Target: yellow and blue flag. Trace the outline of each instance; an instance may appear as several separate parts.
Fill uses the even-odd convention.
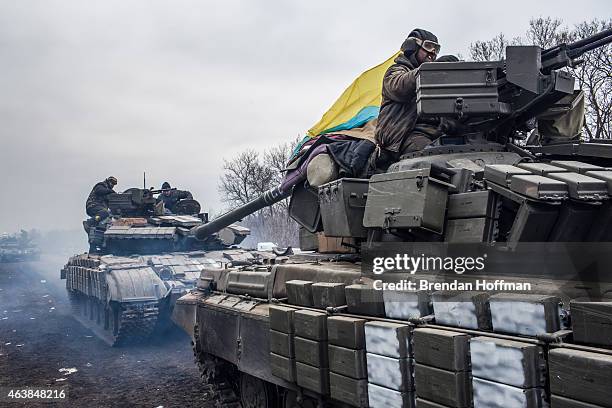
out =
[[[400,52],[398,52],[382,63],[366,71],[354,80],[352,84],[348,87],[323,116],[308,132],[307,137],[316,137],[320,135],[342,131],[362,126],[369,121],[378,117],[382,98],[382,82],[384,74],[393,63]]]

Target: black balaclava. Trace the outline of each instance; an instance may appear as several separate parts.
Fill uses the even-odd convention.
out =
[[[396,62],[401,63],[403,59],[407,60],[414,68],[418,67],[420,64],[416,58],[417,51],[419,47],[418,46],[415,41],[412,37],[418,38],[422,40],[428,40],[438,42],[437,37],[432,33],[426,30],[417,28],[412,31],[408,36],[408,37],[403,43],[401,47],[402,55],[396,59]]]

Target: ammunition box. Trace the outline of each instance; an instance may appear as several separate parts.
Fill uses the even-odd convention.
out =
[[[582,174],[584,174],[589,171],[598,171],[605,170],[603,167],[577,161],[566,161],[552,160],[551,165],[567,169],[567,170]]]
[[[289,334],[293,334],[294,332],[293,315],[296,309],[283,306],[273,305],[269,307],[269,311],[270,329],[280,332]]]
[[[507,241],[511,243],[522,242],[543,242],[547,241],[556,222],[559,213],[558,206],[554,206],[538,203],[523,202],[519,208]]]
[[[415,408],[415,396],[414,392],[401,392],[393,390],[370,383],[368,385],[368,396],[370,408],[387,408],[391,407],[396,408]]]
[[[270,359],[271,373],[275,376],[283,379],[290,382],[296,382],[296,364],[295,359],[292,359],[274,354],[275,353],[270,353]]]
[[[492,326],[489,304],[489,294],[484,292],[466,292],[440,291],[432,294],[433,304],[436,322],[443,325],[484,330],[491,330]]]
[[[335,237],[359,237],[364,238],[367,236],[367,232],[362,223],[367,198],[368,188],[368,179],[343,178],[320,186],[318,192],[319,196],[320,208],[324,231],[326,236]]]
[[[572,300],[570,303],[570,309],[572,320],[573,337],[575,342],[610,347],[612,346],[612,299],[605,301],[590,301]]]
[[[417,364],[415,370],[416,393],[418,397],[452,407],[461,408],[470,407],[472,400],[471,378],[469,372],[453,372],[423,365]]]
[[[295,305],[309,307],[313,306],[312,290],[312,286],[313,282],[309,281],[297,280],[286,281],[286,289],[289,303]]]
[[[334,345],[357,350],[365,348],[365,333],[364,326],[367,320],[341,316],[332,316],[327,319],[328,340],[331,345]]]
[[[430,294],[424,291],[383,291],[383,297],[386,315],[388,318],[399,319],[404,319],[404,320],[426,316],[432,313]]]
[[[521,388],[544,387],[546,379],[546,364],[542,348],[533,344],[487,337],[474,337],[470,341],[472,372],[473,376]]]
[[[484,176],[485,180],[495,183],[502,186],[507,187],[510,185],[511,178],[516,175],[528,175],[533,174],[529,171],[515,166],[509,165],[500,164],[498,165],[486,165],[484,169]]]
[[[498,62],[465,62],[439,63],[433,62],[419,67],[417,74],[417,112],[420,117],[438,117],[442,115],[451,115],[455,116],[461,114],[483,116],[495,116],[509,114],[511,110],[509,104],[499,101],[498,82]]]
[[[299,310],[294,313],[294,324],[296,336],[312,340],[321,341],[327,340],[327,328],[326,324],[327,316],[325,313],[306,310]]]
[[[516,175],[511,178],[510,189],[515,192],[525,196],[540,200],[563,200],[568,198],[568,187],[564,182],[547,177],[536,175]],[[563,173],[554,173],[549,175],[550,176]]]
[[[448,193],[446,185],[435,179],[429,177],[429,169],[419,169],[374,175],[370,180],[367,202],[363,220],[364,227],[370,227],[387,229],[394,228],[413,228],[420,227],[438,233],[443,231]]]
[[[417,397],[416,402],[416,408],[447,408],[447,406],[430,401],[425,400]]]
[[[328,350],[329,360],[329,367],[331,371],[354,379],[367,379],[367,369],[366,354],[365,350],[356,350],[330,345],[329,346]]]
[[[482,217],[480,218],[475,218],[448,220],[446,225],[445,236],[445,242],[452,242],[467,243],[486,242],[491,241],[494,236],[495,231],[497,227],[497,221],[486,217]]]
[[[300,249],[304,251],[314,251],[318,250],[318,241],[317,234],[310,232],[303,227],[299,226],[299,241]]]
[[[470,353],[469,342],[470,336],[466,334],[443,330],[424,328],[416,328],[413,333],[413,338],[414,358],[417,363],[442,369],[452,371],[470,371]]]
[[[607,186],[608,191],[608,195],[612,195],[612,171],[608,170],[601,170],[597,171],[588,171],[584,174],[587,176],[599,179],[605,181]]]
[[[548,176],[553,179],[561,181],[567,184],[570,197],[575,199],[584,200],[600,200],[608,198],[608,187],[606,182],[597,178],[590,177],[582,174],[572,173],[553,173]]]
[[[499,294],[491,296],[489,300],[494,331],[532,336],[536,336],[542,334],[555,332],[561,329],[560,316],[560,298],[553,296],[533,294],[520,294],[509,293],[505,294]]]
[[[326,368],[320,368],[309,366],[309,365],[297,362],[296,364],[297,384],[302,387],[320,394],[325,395],[329,394],[329,370]]]
[[[551,173],[567,172],[568,170],[564,168],[556,166],[551,165],[546,163],[518,163],[517,167],[530,171],[531,173],[543,176],[546,176]]]
[[[549,367],[550,389],[552,394],[603,406],[609,406],[612,398],[612,356],[608,355],[569,349],[560,348],[549,351]]]
[[[410,326],[394,323],[373,321],[365,324],[365,332],[366,348],[367,352],[395,358],[405,358],[411,356],[412,352],[411,347],[411,339]]]
[[[270,344],[270,352],[278,355],[290,358],[295,358],[294,347],[294,339],[293,335],[283,333],[278,331],[270,330],[269,338]]]
[[[536,408],[540,408],[548,406],[545,400],[546,394],[544,388],[534,388],[524,389],[504,384],[489,381],[474,377],[472,380],[474,407],[509,408],[507,407]]]
[[[336,307],[346,305],[345,288],[345,284],[341,283],[332,283],[322,282],[312,284],[313,307],[324,309],[328,307]]]
[[[307,364],[314,367],[324,368],[328,368],[329,364],[328,359],[328,355],[327,342],[323,341],[317,341],[296,337],[295,340],[295,353],[297,362]]]
[[[354,314],[365,315],[377,317],[384,317],[385,315],[383,296],[383,292],[379,290],[375,290],[372,286],[355,284],[345,287],[345,294],[349,313]]]
[[[448,203],[447,218],[451,219],[487,217],[493,218],[495,217],[496,195],[492,191],[488,190],[486,191],[482,191],[454,194],[450,195]]]
[[[560,242],[580,242],[589,241],[588,236],[594,230],[592,227],[602,206],[582,202],[570,201],[564,203],[561,207],[557,220],[554,225],[554,228],[549,238],[549,241]],[[597,225],[603,220],[597,219]]]
[[[551,395],[551,408],[603,408],[602,406],[586,403],[581,401],[575,400],[570,399],[554,395]]]
[[[367,353],[367,368],[368,382],[391,389],[398,391],[414,391],[413,361],[408,358],[398,359],[375,354]]]
[[[368,407],[368,383],[366,379],[359,380],[351,378],[331,372],[330,373],[330,393],[332,398],[338,401],[344,402],[352,406],[359,407]]]

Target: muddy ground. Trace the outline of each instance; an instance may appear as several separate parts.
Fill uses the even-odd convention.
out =
[[[109,347],[72,318],[59,272],[63,259],[44,259],[41,263],[14,265],[0,264],[0,389],[28,387],[62,387],[67,390],[68,398],[64,403],[48,404],[9,402],[5,399],[0,399],[0,406],[15,407],[21,406],[104,407],[201,407],[202,394],[201,383],[194,362],[189,338],[177,329],[159,339],[146,344],[116,348]],[[69,374],[58,370],[76,368],[76,372]]]

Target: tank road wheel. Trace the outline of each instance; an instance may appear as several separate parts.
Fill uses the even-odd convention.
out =
[[[240,387],[240,397],[243,408],[270,408],[277,407],[276,400],[276,391],[274,386],[260,379],[245,373],[240,373],[240,379],[239,383]]]

